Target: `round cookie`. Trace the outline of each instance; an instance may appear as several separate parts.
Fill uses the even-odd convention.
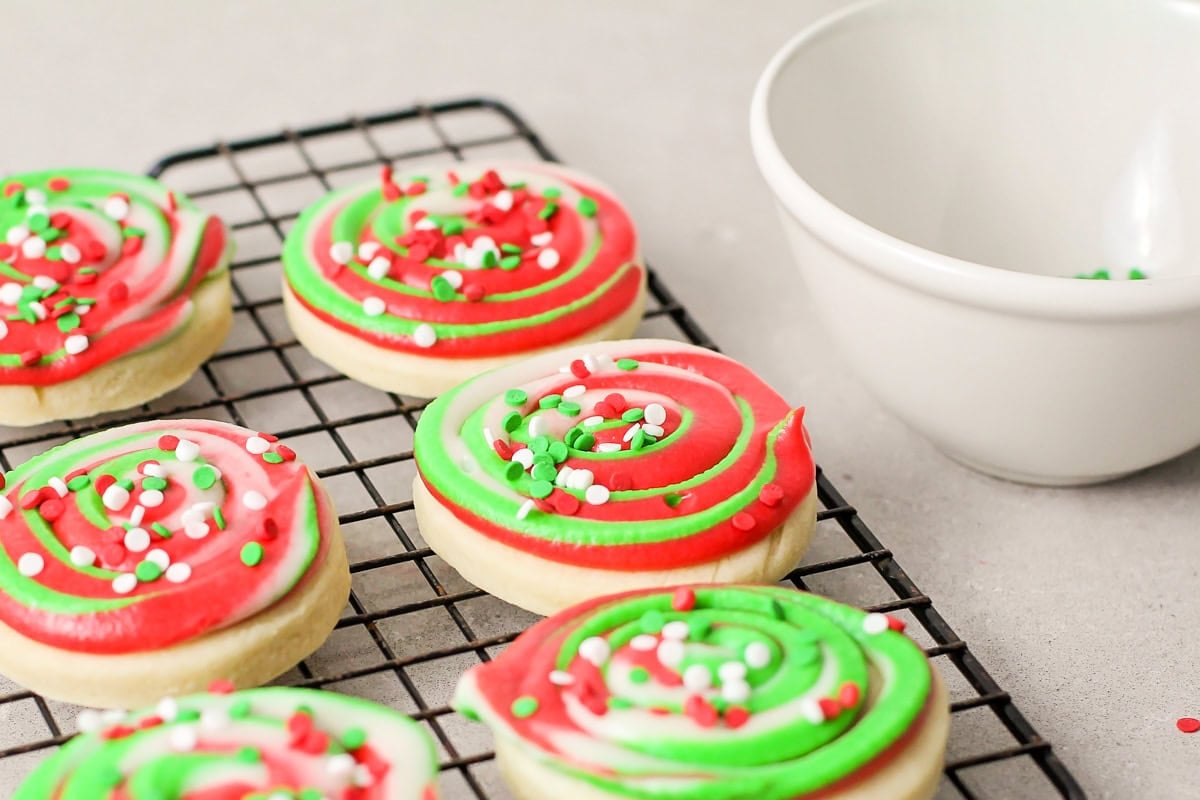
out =
[[[425,541],[468,580],[509,602],[538,613],[550,613],[587,598],[622,590],[691,582],[773,582],[795,567],[811,539],[816,511],[815,469],[801,415],[744,365],[713,351],[673,341],[634,340],[588,344],[547,354],[479,376],[442,395],[422,412],[413,445],[419,473],[413,487],[416,513]]]
[[[135,714],[85,712],[80,716],[82,733],[41,764],[17,791],[14,800],[141,798],[202,798],[212,800],[287,798],[306,800],[436,800],[437,763],[433,743],[417,723],[399,713],[367,701],[328,692],[276,686],[227,694],[215,687],[212,693],[166,700]]]
[[[433,397],[474,375],[541,351],[571,344],[631,336],[640,321],[646,295],[646,278],[632,221],[611,192],[590,178],[555,164],[463,164],[399,174],[384,167],[380,181],[331,193],[304,212],[290,232],[283,251],[285,311],[296,337],[313,355],[356,380],[381,389],[421,397]]]
[[[333,505],[311,471],[273,437],[220,422],[201,420],[161,420],[116,428],[72,441],[36,457],[4,476],[0,505],[0,674],[46,696],[83,705],[130,708],[147,704],[161,697],[194,692],[220,677],[240,687],[259,685],[282,673],[315,650],[331,632],[347,600],[351,580]]]
[[[533,626],[494,661],[473,668],[461,678],[453,706],[493,729],[501,772],[519,800],[746,800],[929,800],[937,789],[949,725],[948,697],[922,651],[901,632],[901,621],[871,614],[811,594],[777,587],[709,585],[662,589],[594,599]]]
[[[105,170],[67,169],[15,175],[1,182],[0,205],[0,425],[31,425],[57,419],[73,419],[140,405],[182,385],[221,344],[232,322],[229,263],[234,245],[221,221],[150,178]]]

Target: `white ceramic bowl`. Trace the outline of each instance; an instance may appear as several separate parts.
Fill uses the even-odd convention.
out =
[[[830,16],[798,34],[770,61],[752,102],[751,133],[755,157],[777,200],[786,232],[817,309],[857,375],[888,409],[956,459],[993,475],[1045,485],[1103,481],[1158,463],[1200,445],[1200,2],[1189,0],[875,0]],[[1073,276],[1103,268],[1124,279],[1137,266],[1150,280],[1077,280]]]

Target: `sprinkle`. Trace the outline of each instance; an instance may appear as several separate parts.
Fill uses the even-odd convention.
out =
[[[154,508],[160,506],[164,501],[164,493],[159,490],[152,489],[141,492],[138,499],[141,506],[148,508]]]
[[[685,654],[685,647],[682,641],[670,639],[664,639],[659,644],[657,648],[656,655],[659,661],[665,666],[672,668],[679,666],[683,661]]]
[[[270,448],[270,444],[266,439],[256,435],[249,438],[245,444],[245,449],[250,453],[256,455],[260,455],[266,452]]]
[[[529,491],[532,496],[539,499],[548,497],[552,493],[554,488],[551,482],[543,480],[535,480],[531,485]]]
[[[646,422],[653,425],[660,426],[665,423],[667,416],[665,408],[661,404],[655,403],[650,403],[645,407],[644,414],[644,418]]]
[[[563,400],[557,407],[558,411],[565,416],[571,417],[580,416],[582,409],[579,403],[569,400]]]
[[[534,508],[536,504],[532,499],[527,500],[521,505],[516,514],[516,518],[519,520],[525,519]]]
[[[746,708],[739,706],[731,706],[725,710],[723,717],[726,724],[730,729],[737,729],[745,725],[750,717],[750,713]]]
[[[598,203],[592,198],[583,195],[578,202],[577,209],[580,214],[585,217],[594,217],[597,212]]]
[[[615,363],[619,369],[628,371],[637,369],[639,364],[636,360],[628,358],[621,358]]]
[[[9,282],[0,286],[0,303],[10,306],[16,306],[20,303],[22,294],[22,286],[14,282]]]
[[[18,570],[21,575],[25,577],[34,577],[40,574],[45,568],[45,563],[43,557],[39,554],[30,552],[22,555],[18,561]]]
[[[13,503],[4,496],[0,496],[0,520],[6,519],[13,509]]]
[[[106,489],[103,493],[102,498],[103,505],[108,509],[112,511],[118,511],[124,508],[128,503],[130,499],[130,493],[119,485],[113,484]]]
[[[515,451],[512,455],[511,460],[522,465],[526,469],[532,468],[534,458],[534,453],[528,448],[522,448],[521,450]]]
[[[878,613],[870,613],[863,619],[862,628],[865,633],[872,635],[876,635],[888,630],[888,619],[886,615]]]
[[[463,283],[463,276],[461,272],[454,270],[446,270],[440,275],[452,288],[456,290],[462,287]]]
[[[623,442],[629,442],[635,438],[640,431],[641,427],[640,423],[635,423],[628,428],[623,436]]]
[[[550,672],[548,678],[551,683],[558,686],[568,686],[575,683],[575,678],[571,673],[560,670],[555,670]]]
[[[132,573],[124,573],[115,578],[112,582],[111,587],[114,592],[122,595],[131,593],[138,586],[138,580],[136,575]]]
[[[528,399],[527,393],[520,389],[510,389],[504,394],[505,403],[509,405],[519,407],[524,405]]]
[[[260,564],[264,556],[264,548],[259,542],[249,542],[244,545],[241,550],[240,557],[242,563],[249,567],[254,567]]]
[[[46,253],[47,246],[45,240],[37,236],[31,236],[23,241],[21,245],[21,252],[26,258],[35,259],[43,257]]]
[[[196,443],[184,439],[180,439],[175,449],[175,456],[178,460],[186,462],[194,461],[199,455],[199,447]]]
[[[376,317],[381,315],[385,312],[386,308],[385,302],[381,299],[377,297],[368,297],[362,301],[362,309],[365,314],[370,317]]]
[[[350,779],[356,768],[357,763],[352,755],[348,753],[342,753],[330,757],[325,763],[325,770],[328,775],[334,779],[344,781]]]
[[[609,453],[618,452],[623,449],[620,444],[612,442],[604,442],[606,443],[601,443],[596,447],[596,451],[602,453]]]
[[[568,487],[570,478],[574,471],[574,468],[567,466],[563,466],[558,472],[555,481],[556,486],[563,487],[563,488]]]
[[[753,530],[756,525],[756,519],[750,514],[744,511],[736,513],[733,517],[731,521],[734,528],[743,532]]]
[[[418,325],[413,334],[413,340],[419,347],[426,348],[432,347],[436,343],[438,339],[436,332],[432,326],[427,323],[422,323]]]
[[[587,390],[585,386],[581,384],[576,384],[565,389],[562,393],[562,398],[572,399],[583,395]]]
[[[222,509],[216,506],[213,511],[213,518],[219,530],[224,530],[226,526],[225,518]]]
[[[684,708],[686,714],[702,727],[707,728],[715,726],[718,720],[718,715],[714,706],[698,695],[691,695],[686,702]]]
[[[709,688],[712,684],[712,675],[708,668],[702,664],[692,664],[685,669],[682,676],[684,687],[695,693],[701,692]]]
[[[846,709],[851,709],[857,705],[861,696],[861,691],[857,684],[851,681],[847,681],[840,687],[837,698],[841,706]]]
[[[368,275],[376,281],[380,281],[386,278],[390,272],[392,265],[391,259],[386,256],[380,255],[371,260],[367,267]]]
[[[826,720],[826,716],[820,704],[811,697],[802,701],[800,705],[801,715],[808,721],[813,724],[823,724]]]
[[[125,219],[129,215],[131,208],[128,200],[118,195],[113,195],[106,199],[103,205],[103,210],[106,215],[115,220],[120,221]]]
[[[553,234],[549,231],[544,231],[544,232],[532,235],[530,240],[532,244],[538,247],[547,245],[553,240]]]
[[[558,492],[553,495],[553,503],[556,511],[561,514],[568,516],[572,516],[579,512],[581,505],[580,501],[573,495],[563,492]]]
[[[251,490],[244,493],[242,499],[243,504],[248,508],[252,510],[261,510],[266,507],[267,501],[264,495],[254,490]]]
[[[586,427],[597,427],[603,424],[605,420],[603,416],[597,415],[593,415],[583,420],[582,424]]]
[[[557,250],[550,248],[546,248],[539,253],[537,259],[537,265],[544,269],[552,269],[558,266],[560,262],[560,256]]]
[[[649,634],[638,634],[629,643],[630,647],[636,651],[647,652],[655,650],[659,644],[659,640],[656,636]]]
[[[358,259],[365,263],[370,261],[378,252],[382,246],[379,242],[370,241],[361,243],[358,247],[357,252]]]
[[[517,430],[520,426],[523,418],[520,414],[514,411],[505,415],[502,420],[502,426],[506,432],[512,433]]]
[[[783,489],[775,483],[768,482],[764,484],[759,494],[759,501],[769,507],[775,507],[780,503],[784,495]]]
[[[9,228],[6,234],[6,241],[9,245],[16,246],[20,245],[30,235],[30,231],[28,227],[24,225],[17,225]]]
[[[533,696],[521,696],[512,703],[511,708],[513,716],[520,718],[527,718],[533,715],[538,709],[538,701]]]
[[[96,560],[96,555],[94,551],[87,547],[82,545],[77,545],[71,549],[69,556],[71,562],[74,566],[81,567],[92,566]]]
[[[163,570],[156,562],[145,560],[138,564],[135,570],[135,575],[140,582],[147,583],[157,580],[162,576]]]
[[[593,486],[594,478],[593,471],[582,468],[573,470],[568,481],[568,488],[574,489],[580,491],[587,491]]]
[[[583,379],[589,377],[590,371],[582,359],[574,359],[569,365],[569,372],[577,378]]]
[[[530,418],[528,425],[528,431],[531,437],[545,436],[548,432],[549,423],[546,417],[535,415]]]
[[[81,261],[82,255],[78,247],[70,242],[61,245],[60,249],[60,253],[62,260],[69,264],[76,264]]]
[[[603,666],[609,659],[611,655],[611,647],[605,639],[600,637],[590,637],[585,639],[580,643],[578,651],[579,657],[597,666]]]
[[[674,620],[663,625],[662,630],[662,636],[666,639],[679,641],[683,641],[687,639],[690,633],[690,629],[687,623],[681,620]]]
[[[192,571],[191,566],[185,563],[179,562],[170,565],[165,572],[165,577],[169,582],[178,584],[186,582],[191,576]]]
[[[688,587],[681,587],[674,592],[672,599],[672,609],[679,611],[690,611],[695,607],[696,601],[696,596],[694,590]]]
[[[743,680],[726,681],[721,687],[721,695],[722,699],[730,703],[744,703],[750,699],[751,693],[751,688],[748,683]]]
[[[134,527],[126,532],[123,539],[123,544],[129,551],[137,553],[143,552],[149,548],[151,541],[149,533],[145,529],[138,527]]]
[[[1200,731],[1200,720],[1189,717],[1183,717],[1176,721],[1177,729],[1184,733],[1191,734]]]
[[[78,731],[85,734],[97,732],[105,723],[101,712],[91,709],[82,709],[79,714],[76,721]]]
[[[771,661],[771,654],[770,650],[766,644],[762,642],[751,642],[745,646],[743,653],[743,658],[749,667],[755,669],[760,669],[769,665]]]
[[[347,241],[340,241],[332,244],[330,248],[330,256],[333,261],[340,265],[346,265],[351,261],[354,255],[354,247],[352,243]]]
[[[202,539],[208,536],[210,532],[207,522],[203,521],[188,521],[184,523],[184,532],[187,537],[193,539]]]
[[[171,749],[176,752],[189,752],[194,751],[198,744],[198,735],[194,727],[190,726],[179,726],[171,729],[168,735]]]

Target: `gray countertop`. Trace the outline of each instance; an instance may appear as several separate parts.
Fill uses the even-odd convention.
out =
[[[5,4],[0,10],[8,72],[0,167],[7,171],[81,163],[142,170],[158,155],[182,146],[403,105],[415,100],[484,93],[507,99],[532,121],[565,159],[606,179],[629,204],[644,233],[645,249],[667,282],[726,351],[752,365],[797,404],[805,404],[818,456],[831,476],[1095,798],[1178,798],[1199,796],[1200,739],[1176,732],[1176,717],[1200,714],[1200,694],[1189,657],[1199,654],[1200,608],[1190,594],[1197,586],[1200,455],[1193,454],[1117,484],[1084,489],[1036,489],[991,480],[949,461],[882,411],[844,369],[813,317],[749,151],[746,117],[751,88],[767,58],[794,30],[839,2],[778,2],[337,3],[170,4],[147,2]],[[1041,798],[1017,774],[995,798]]]

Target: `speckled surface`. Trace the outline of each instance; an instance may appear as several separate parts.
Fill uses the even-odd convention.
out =
[[[791,31],[839,2],[678,2],[338,3],[172,4],[118,1],[101,4],[44,3],[0,8],[9,63],[0,168],[12,170],[72,163],[143,169],[156,155],[184,145],[409,103],[412,99],[490,93],[512,101],[568,160],[603,177],[625,197],[645,235],[645,248],[669,284],[727,351],[756,367],[794,401],[804,403],[820,459],[839,485],[1096,798],[1180,798],[1200,796],[1200,739],[1176,732],[1175,718],[1200,712],[1200,695],[1192,666],[1200,609],[1194,598],[1200,561],[1200,457],[1194,454],[1117,484],[1078,490],[1032,489],[980,477],[945,459],[883,412],[842,368],[812,316],[749,152],[746,120],[748,99],[758,71]],[[3,707],[0,749],[35,719],[31,701]],[[986,796],[1013,800],[1044,797],[1018,772],[1001,777]],[[512,611],[489,600],[472,609],[483,628]],[[414,648],[438,634],[433,625],[396,634]],[[34,758],[0,762],[0,784],[29,768]],[[451,676],[428,675],[431,697],[448,691]],[[407,703],[397,685],[361,689]]]

